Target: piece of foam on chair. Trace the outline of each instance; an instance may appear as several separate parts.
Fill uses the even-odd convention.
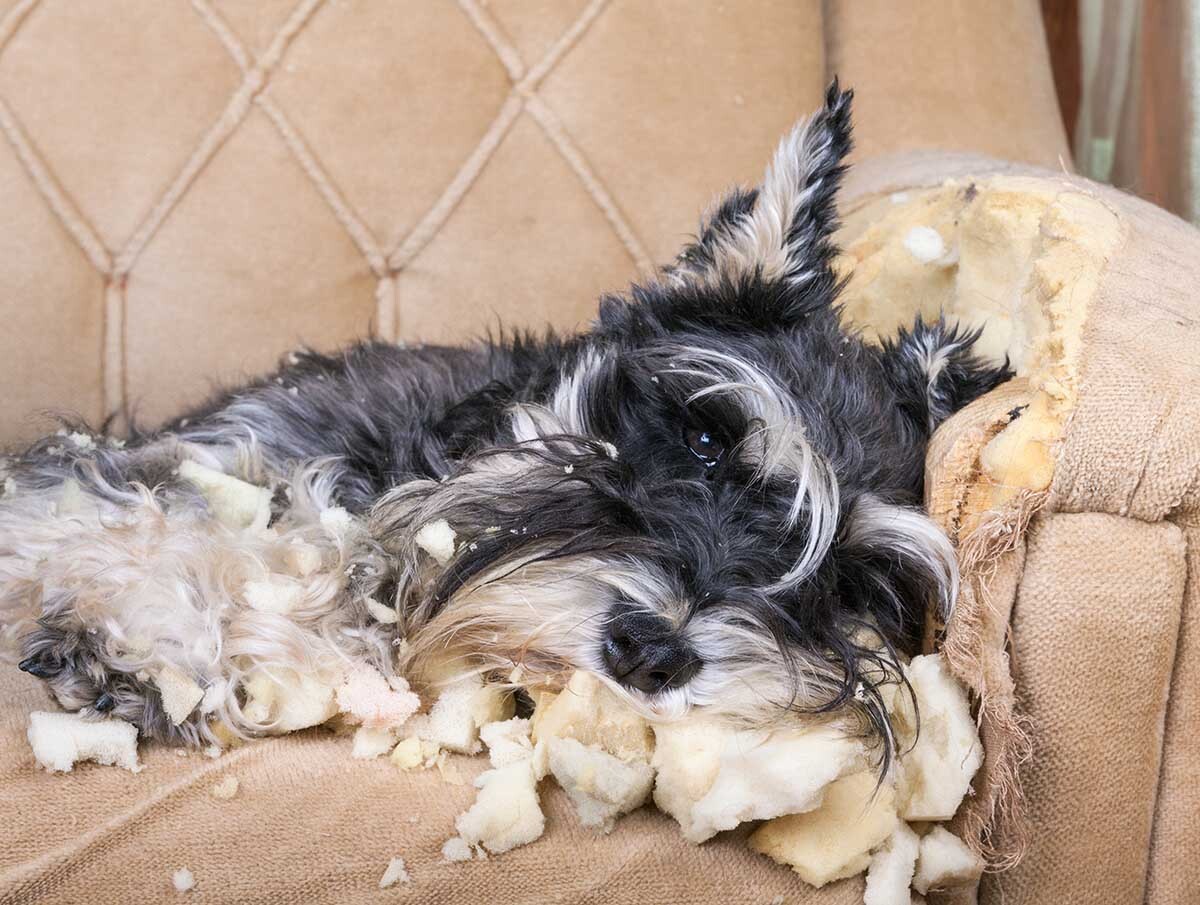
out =
[[[624,761],[594,745],[585,746],[573,738],[552,737],[538,744],[546,747],[548,771],[567,793],[582,825],[607,833],[612,830],[616,818],[641,806],[649,797],[655,777],[655,770],[645,761]]]
[[[979,880],[985,864],[962,840],[942,827],[936,826],[921,839],[912,886],[923,895],[932,889],[952,888]]]
[[[971,780],[983,761],[983,750],[965,691],[950,674],[941,655],[933,654],[914,658],[904,670],[917,699],[920,719],[915,745],[906,750],[915,732],[916,721],[908,695],[898,695],[893,720],[902,744],[898,785],[901,799],[900,815],[909,821],[939,821],[951,819],[969,790]]]
[[[199,685],[174,667],[165,666],[155,672],[152,679],[159,692],[163,709],[173,725],[179,725],[185,721],[204,697],[204,691]]]
[[[77,713],[31,712],[27,736],[37,763],[50,772],[70,772],[76,762],[89,761],[105,765],[115,765],[135,773],[142,769],[137,756],[137,729],[131,724],[116,718],[88,720]]]
[[[920,841],[916,834],[905,821],[898,821],[889,839],[872,854],[868,869],[863,905],[911,905],[910,888],[919,851]]]
[[[488,770],[475,779],[475,785],[479,790],[474,805],[456,819],[456,828],[462,841],[472,846],[482,846],[493,854],[502,853],[535,840],[543,834],[545,823],[537,793],[537,780],[533,769],[532,758],[527,758],[502,767]]]
[[[280,668],[269,670],[260,670],[251,675],[242,685],[248,701],[242,710],[248,719],[267,726],[272,733],[286,733],[322,724],[339,712],[334,685],[313,676],[299,674],[290,669]]]
[[[889,838],[897,824],[895,797],[891,787],[877,784],[877,776],[872,770],[862,770],[836,780],[825,788],[819,806],[803,813],[794,813],[771,820],[758,829],[748,840],[752,848],[792,868],[805,882],[817,887],[838,879],[855,875],[868,867],[872,850]]]
[[[482,748],[478,731],[486,724],[505,720],[512,715],[514,704],[511,693],[504,687],[486,683],[479,676],[467,676],[442,687],[426,719],[416,722],[412,733],[445,749],[464,754],[477,754]]]
[[[805,812],[820,805],[825,788],[838,778],[863,766],[865,747],[834,724],[797,725],[773,730],[740,730],[716,720],[695,716],[675,722],[655,725],[656,747],[652,763],[658,772],[654,793],[655,804],[679,822],[687,839],[697,843],[740,823]]]
[[[270,520],[271,491],[202,465],[192,460],[184,460],[178,468],[179,476],[193,483],[205,498],[212,514],[216,519],[230,528],[257,531],[265,530]]]
[[[566,687],[560,693],[541,692],[532,720],[532,733],[535,742],[550,738],[572,738],[585,745],[594,745],[622,760],[649,762],[655,747],[655,737],[648,723],[591,673],[578,671],[571,676]]]
[[[354,735],[351,756],[356,759],[373,759],[389,753],[397,744],[395,731],[389,727],[378,728],[359,726]]]
[[[386,678],[375,667],[361,666],[349,672],[336,692],[336,702],[339,710],[367,728],[390,728],[399,727],[420,708],[420,700],[408,687],[407,681],[399,677]]]
[[[533,756],[533,747],[530,736],[530,720],[522,718],[514,717],[507,720],[489,722],[481,727],[479,733],[481,741],[487,746],[489,759],[493,767],[503,767]]]

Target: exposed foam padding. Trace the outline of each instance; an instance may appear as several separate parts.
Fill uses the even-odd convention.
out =
[[[941,185],[868,198],[846,213],[839,238],[844,250],[837,264],[848,280],[841,299],[845,319],[871,340],[889,336],[919,316],[930,321],[940,316],[983,331],[976,349],[994,362],[1006,359],[1024,382],[1025,394],[1013,407],[1007,423],[994,433],[979,453],[977,479],[970,484],[965,527],[972,527],[981,513],[998,508],[1022,492],[1047,490],[1053,478],[1057,447],[1076,398],[1083,325],[1108,260],[1123,241],[1126,225],[1108,205],[1074,185],[1049,178],[994,176],[976,180],[949,180]]]

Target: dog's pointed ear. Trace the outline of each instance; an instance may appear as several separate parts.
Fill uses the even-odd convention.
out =
[[[836,196],[845,168],[843,161],[851,146],[851,90],[841,91],[836,78],[827,91],[824,108],[800,123],[781,142],[759,188],[732,191],[707,215],[696,242],[686,247],[667,274],[675,282],[708,285],[739,282],[756,277],[768,282],[783,281],[797,288],[832,276],[831,260],[835,252],[831,237],[837,226]]]

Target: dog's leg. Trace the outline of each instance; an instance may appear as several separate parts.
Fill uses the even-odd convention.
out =
[[[246,688],[251,681],[284,684],[335,670],[349,660],[390,663],[391,630],[370,618],[363,598],[370,589],[372,550],[367,538],[343,520],[321,520],[322,512],[338,505],[334,489],[345,473],[331,460],[291,463],[264,455],[250,423],[236,431],[224,409],[124,446],[81,429],[62,431],[0,466],[0,642],[25,671],[44,679],[65,709],[114,715],[135,723],[143,735],[188,744],[212,743],[229,734],[250,735],[285,728],[267,705],[255,708]],[[272,494],[269,525],[229,525],[216,518],[202,488],[179,471],[183,462],[253,482]]]

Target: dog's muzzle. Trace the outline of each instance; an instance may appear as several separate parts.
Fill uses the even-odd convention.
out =
[[[617,604],[612,609],[601,645],[601,657],[608,671],[622,685],[651,695],[686,685],[702,667],[702,663],[688,643],[661,617],[638,610],[627,604]]]

